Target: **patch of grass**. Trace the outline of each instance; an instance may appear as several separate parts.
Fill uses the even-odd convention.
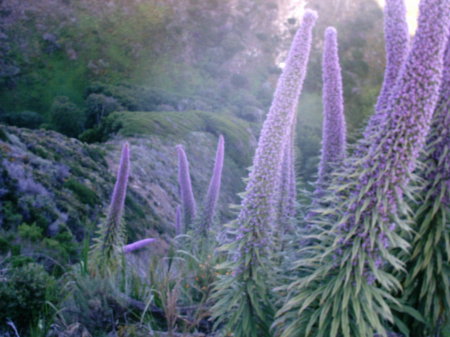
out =
[[[99,203],[99,199],[96,193],[85,185],[73,179],[70,179],[65,182],[64,186],[69,189],[73,191],[77,197],[82,203],[87,204],[91,206],[94,206]]]

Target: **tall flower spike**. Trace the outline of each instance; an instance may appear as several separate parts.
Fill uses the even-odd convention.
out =
[[[184,226],[184,230],[187,231],[194,220],[196,215],[196,204],[193,193],[192,188],[191,180],[190,176],[189,165],[186,154],[182,145],[177,145],[178,158],[179,166],[179,172],[178,176],[179,182],[180,193],[182,204],[182,208],[184,217],[183,222]]]
[[[323,59],[322,67],[323,71],[323,119],[322,142],[322,150],[317,183],[318,189],[324,188],[331,178],[332,171],[341,165],[346,153],[346,126],[344,113],[343,94],[341,70],[339,62],[337,36],[336,28],[328,27],[325,32]]]
[[[124,241],[124,231],[122,223],[122,219],[128,182],[130,165],[129,143],[124,143],[122,150],[121,157],[116,180],[105,225],[100,227],[99,232],[99,236],[93,246],[92,251],[94,263],[93,268],[95,268],[94,273],[97,271],[103,275],[115,269],[121,259],[121,255],[123,251]]]
[[[242,203],[240,212],[229,234],[235,238],[232,243],[221,248],[229,252],[228,262],[223,265],[225,273],[215,285],[213,298],[217,301],[211,310],[217,325],[221,324],[225,333],[231,332],[237,337],[252,337],[269,335],[270,324],[273,317],[273,306],[270,291],[270,254],[272,247],[271,237],[276,206],[279,177],[283,149],[295,115],[298,98],[301,91],[306,72],[306,65],[309,57],[312,35],[312,29],[318,16],[314,11],[306,10],[300,27],[293,41],[285,67],[279,80],[272,104],[262,129]]]
[[[386,65],[382,87],[376,105],[374,114],[370,118],[364,131],[363,137],[358,141],[355,152],[357,157],[362,157],[366,155],[371,143],[370,137],[379,130],[380,126],[386,117],[386,109],[389,96],[392,92],[398,79],[402,67],[406,60],[409,50],[410,39],[406,15],[404,0],[386,0],[384,11],[384,27],[386,60]]]
[[[309,56],[311,42],[312,30],[318,15],[313,11],[306,10],[303,21],[295,37],[283,72],[279,80],[271,107],[263,126],[254,158],[253,165],[246,188],[238,221],[242,225],[241,234],[246,236],[248,243],[243,249],[249,249],[251,245],[260,246],[265,246],[269,244],[268,235],[270,231],[274,214],[276,197],[274,191],[276,191],[277,177],[281,168],[283,148],[292,124],[296,110],[298,100],[306,73],[306,66]],[[251,238],[246,234],[251,232],[258,233],[257,237]]]
[[[414,328],[411,336],[436,336],[440,335],[450,316],[450,288],[448,283],[450,279],[450,269],[442,266],[448,266],[450,259],[450,231],[448,230],[450,210],[450,36],[447,45],[447,50],[444,60],[444,72],[439,101],[433,117],[433,122],[427,141],[420,168],[418,173],[422,179],[418,186],[417,198],[420,204],[413,204],[414,210],[414,229],[416,234],[413,241],[411,255],[407,261],[408,274],[404,285],[406,297],[409,303],[425,317],[427,323],[426,325],[416,320],[410,320],[408,325]]]
[[[221,184],[222,171],[224,162],[224,137],[220,134],[217,148],[214,167],[207,193],[205,200],[202,219],[202,231],[207,232],[210,227],[214,214],[217,202],[219,195]]]
[[[317,242],[308,248],[311,255],[307,254],[294,264],[301,266],[304,276],[289,286],[288,301],[278,313],[279,318],[274,325],[282,330],[281,337],[289,337],[301,335],[315,336],[373,337],[375,333],[385,336],[386,332],[384,323],[398,321],[391,309],[396,306],[400,311],[406,309],[391,296],[400,290],[400,283],[391,270],[401,271],[405,266],[394,253],[399,249],[407,250],[408,244],[402,237],[410,228],[407,222],[401,220],[408,207],[403,199],[419,153],[424,144],[438,96],[443,66],[442,62],[450,21],[450,2],[446,0],[421,0],[419,22],[413,45],[387,104],[386,115],[381,131],[373,135],[368,154],[362,158],[349,158],[346,170],[338,187],[332,181],[326,197],[334,197],[332,205],[325,214],[317,214],[314,219],[315,229],[314,238]],[[398,328],[403,330],[407,326],[399,324]],[[331,312],[333,319],[328,319]]]
[[[386,61],[386,65],[382,87],[376,105],[376,111],[380,111],[387,107],[389,94],[394,86],[398,77],[401,68],[407,58],[409,47],[409,34],[408,25],[406,19],[406,10],[404,0],[387,0],[384,9],[384,31],[385,39]]]

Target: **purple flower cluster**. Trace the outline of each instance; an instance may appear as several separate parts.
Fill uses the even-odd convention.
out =
[[[241,205],[241,210],[237,220],[239,225],[237,240],[245,239],[246,243],[243,247],[244,254],[254,247],[264,247],[269,243],[268,236],[272,229],[277,203],[277,194],[283,151],[296,110],[298,100],[306,73],[306,66],[309,56],[313,26],[318,16],[314,11],[306,10],[303,21],[294,39],[285,67],[279,80],[272,104],[262,129],[248,182],[246,187],[245,196]]]
[[[185,230],[191,225],[195,218],[196,214],[196,204],[193,193],[192,188],[191,180],[190,176],[189,165],[186,154],[182,145],[177,145],[178,158],[179,168],[179,172],[178,176],[180,192],[182,204],[182,208],[184,217],[183,221]]]
[[[343,94],[341,70],[339,62],[337,38],[337,33],[336,29],[332,27],[328,27],[325,32],[324,41],[323,64],[322,62],[323,76],[323,119],[322,142],[322,151],[318,174],[317,188],[319,189],[324,187],[330,179],[330,175],[333,170],[341,164],[345,157],[346,151],[346,125],[344,113]]]
[[[224,159],[224,138],[220,134],[218,143],[217,148],[214,167],[207,193],[205,200],[205,205],[204,205],[202,221],[203,230],[208,230],[212,221],[214,215],[215,209],[219,195],[221,184],[222,171],[223,167]]]

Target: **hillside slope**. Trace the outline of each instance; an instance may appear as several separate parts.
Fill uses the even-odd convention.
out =
[[[223,188],[219,202],[219,215],[223,221],[232,216],[227,205],[238,202],[237,193],[242,190],[242,178],[249,163],[243,157],[248,158],[254,144],[254,137],[243,127],[231,127],[227,130],[220,130],[221,123],[207,123],[203,117],[210,115],[203,112],[190,112],[190,124],[179,118],[176,113],[135,113],[121,112],[112,116],[116,135],[105,144],[86,144],[52,131],[0,126],[0,221],[0,253],[47,260],[50,265],[67,263],[76,260],[81,246],[78,242],[93,236],[97,225],[105,215],[114,183],[114,176],[117,168],[120,148],[124,141],[129,141],[131,148],[131,170],[130,185],[127,195],[125,217],[129,241],[145,237],[169,237],[173,235],[173,226],[178,198],[176,144],[184,144],[191,166],[191,173],[195,196],[200,203],[206,191],[213,165],[218,133],[224,133],[226,144],[226,155],[223,176]],[[194,116],[206,124],[193,123]],[[162,122],[161,115],[168,125]]]

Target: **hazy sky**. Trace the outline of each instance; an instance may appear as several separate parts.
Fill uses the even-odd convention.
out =
[[[420,0],[404,0],[407,8],[407,18],[409,29],[411,33],[411,34],[415,32],[417,24],[418,9],[419,3]],[[376,0],[383,6],[384,6],[385,0]]]

